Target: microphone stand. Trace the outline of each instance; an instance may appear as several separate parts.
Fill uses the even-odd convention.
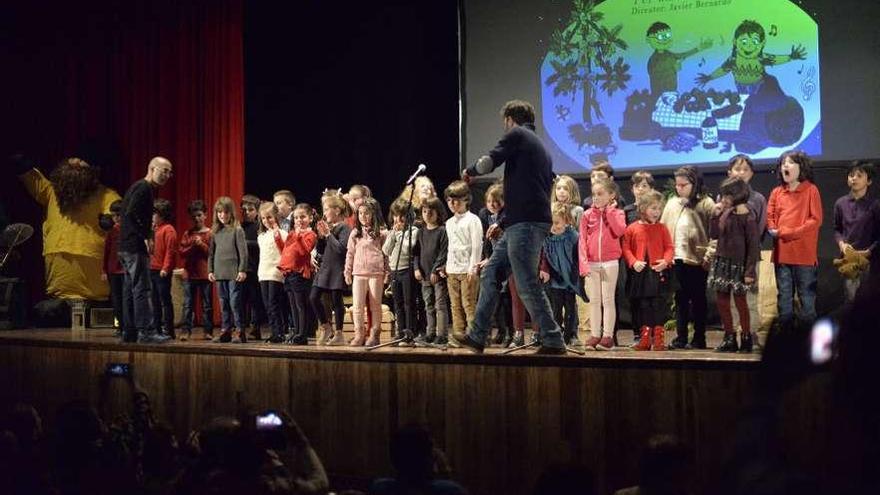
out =
[[[402,243],[406,242],[409,255],[409,262],[410,276],[412,277],[414,273],[414,260],[412,248],[413,243],[412,234],[412,228],[415,221],[415,215],[413,211],[412,204],[415,188],[415,180],[412,180],[410,193],[408,198],[405,219],[404,228],[401,239],[401,246],[399,246],[393,270],[392,283],[394,283],[400,269],[400,259],[403,248]],[[413,342],[412,329],[406,329],[400,330],[400,323],[395,316],[395,325],[397,328],[398,338],[402,330],[404,333],[408,331],[410,336],[409,340],[403,339],[402,341],[411,344]],[[408,283],[401,280],[396,280],[399,283]],[[411,304],[415,305],[415,296]],[[413,308],[413,314],[415,314],[415,308]],[[395,235],[393,231],[391,235]]]
[[[527,349],[532,347],[536,347],[540,345],[540,342],[537,338],[531,341],[522,345],[506,349],[500,354],[504,355]],[[567,351],[582,356],[586,354],[585,352],[566,345],[565,347]]]
[[[367,347],[365,349],[366,351],[370,351],[381,348],[396,345],[402,343],[411,343],[414,337],[411,331],[406,328],[403,332],[403,336],[391,341],[373,346]]]

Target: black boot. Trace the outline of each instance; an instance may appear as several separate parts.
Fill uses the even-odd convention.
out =
[[[668,347],[669,350],[680,350],[688,348],[687,339],[687,328],[683,331],[676,329],[676,336],[670,343]]]
[[[734,332],[725,332],[725,334],[722,342],[719,346],[715,348],[715,352],[734,353],[738,351],[738,347],[736,339],[736,336]]]
[[[746,353],[751,353],[753,349],[753,342],[754,344],[753,334],[750,332],[742,332],[740,338],[740,345],[739,352]]]
[[[695,331],[692,339],[688,347],[689,349],[698,350],[705,350],[707,347],[706,343],[705,330],[699,332]]]

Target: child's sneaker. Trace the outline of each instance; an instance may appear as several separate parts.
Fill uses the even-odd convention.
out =
[[[598,337],[596,337],[592,336],[588,338],[584,344],[584,348],[590,350],[597,350],[597,346],[600,342],[602,340]]]
[[[596,350],[611,351],[614,347],[614,342],[612,337],[603,337],[596,345]]]

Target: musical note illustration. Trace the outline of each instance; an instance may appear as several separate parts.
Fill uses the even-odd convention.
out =
[[[803,67],[803,63],[801,67],[797,72],[800,76],[801,75],[803,71],[804,65]]]
[[[778,34],[778,29],[776,25],[772,23],[771,28],[769,34],[769,36],[777,36]]]
[[[809,101],[817,90],[816,84],[814,79],[816,74],[816,70],[814,66],[812,66],[808,69],[804,78],[801,82],[800,87],[804,101]]]
[[[705,63],[705,58],[701,58],[701,60],[699,64],[698,63],[698,67],[703,67],[703,66]]]

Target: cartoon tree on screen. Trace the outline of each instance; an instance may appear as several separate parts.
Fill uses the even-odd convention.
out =
[[[556,59],[551,61],[554,72],[544,83],[553,86],[554,95],[574,96],[580,90],[583,95],[582,113],[584,126],[576,125],[569,128],[570,134],[580,145],[587,144],[599,148],[610,145],[610,133],[604,125],[593,126],[593,118],[603,119],[602,109],[595,95],[604,90],[611,97],[616,91],[625,89],[630,78],[629,65],[620,57],[615,57],[619,51],[627,49],[627,44],[620,36],[622,25],[609,28],[602,24],[604,14],[595,10],[598,0],[574,0],[573,7],[568,23],[563,29],[554,31],[551,37],[550,51]],[[596,142],[606,139],[607,143]]]

